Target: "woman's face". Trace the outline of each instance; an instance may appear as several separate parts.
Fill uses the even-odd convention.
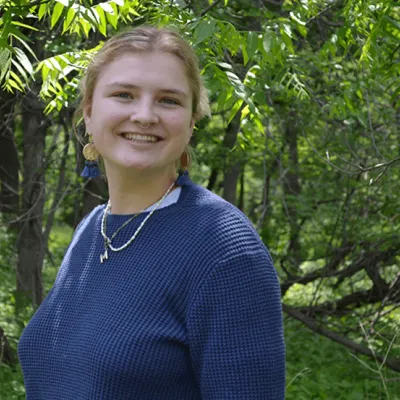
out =
[[[84,116],[87,130],[93,135],[93,141],[99,153],[103,157],[107,173],[112,169],[120,172],[124,169],[149,170],[170,173],[175,176],[175,163],[182,153],[192,134],[194,122],[192,116],[192,94],[182,62],[175,56],[167,53],[147,52],[144,53],[130,53],[120,56],[101,70],[93,94],[92,104],[84,109]]]

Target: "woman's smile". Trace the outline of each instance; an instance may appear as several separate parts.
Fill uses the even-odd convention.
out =
[[[123,137],[123,138],[132,142],[152,143],[156,143],[160,141],[161,140],[158,136],[146,134],[147,135],[135,133],[124,133],[120,135]]]

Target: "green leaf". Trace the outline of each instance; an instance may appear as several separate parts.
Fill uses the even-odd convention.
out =
[[[112,0],[112,3],[114,3],[119,6],[123,7],[124,5],[124,0]]]
[[[245,118],[246,118],[250,111],[249,106],[247,105],[242,109],[241,113],[241,117],[240,119],[241,121]]]
[[[53,100],[50,102],[49,103],[44,110],[44,114],[47,115],[55,109],[57,104],[56,101]]]
[[[129,14],[136,15],[134,16],[141,17],[141,15],[132,7],[130,7],[129,10]],[[164,17],[166,17],[165,15]]]
[[[216,21],[214,20],[201,20],[197,26],[195,31],[196,43],[197,44],[198,44],[204,41],[208,38],[212,36],[214,33],[216,25]]]
[[[274,46],[274,37],[272,32],[268,30],[267,31],[264,36],[263,42],[263,46],[266,53],[270,54],[271,53]]]
[[[10,70],[10,75],[21,88],[21,90],[24,86],[24,85],[20,78],[15,72],[11,71]]]
[[[40,62],[37,68],[42,70],[42,78],[43,82],[45,82],[49,73],[51,70],[47,65],[45,62]]]
[[[96,8],[96,10],[99,16],[99,21],[98,28],[101,34],[106,37],[107,35],[107,22],[106,18],[105,13],[101,7]]]
[[[0,51],[0,82],[2,82],[9,69],[11,65],[11,53],[9,50],[3,49],[1,50]]]
[[[30,61],[24,52],[20,49],[16,47],[15,50],[16,56],[21,65],[25,70],[28,74],[33,74],[33,67]]]
[[[112,7],[109,3],[100,3],[98,6],[102,8],[106,13],[114,14],[114,11]]]
[[[293,37],[292,32],[290,25],[286,24],[283,24],[283,32],[290,38],[292,38]],[[281,31],[282,33],[282,30]]]
[[[52,62],[48,59],[44,59],[46,60],[43,60],[44,65],[46,65],[50,71],[53,71],[54,70],[54,66]]]
[[[84,20],[83,20],[79,23],[82,28],[82,30],[83,30],[86,37],[90,36],[89,35],[89,32],[91,28],[92,27],[90,23]]]
[[[264,133],[265,129],[265,127],[260,119],[256,117],[255,116],[252,120],[252,121],[256,126],[257,127],[259,132],[262,133]]]
[[[297,25],[297,29],[301,35],[305,38],[307,37],[307,34],[308,32],[306,27],[301,25]]]
[[[118,15],[116,14],[112,14],[108,13],[107,12],[106,17],[107,20],[114,29],[117,29],[118,19]]]
[[[61,72],[63,71],[63,69],[60,64],[57,58],[58,57],[53,57],[47,60],[56,68],[54,69],[56,69]]]
[[[63,67],[70,64],[71,62],[71,60],[66,57],[71,57],[70,54],[66,53],[68,54],[61,54],[57,56],[57,58],[62,66]],[[73,56],[72,59],[73,61]]]
[[[277,54],[275,54],[276,40],[273,32],[268,30],[267,31],[264,36],[263,43],[262,41],[263,47],[263,51],[264,49],[263,55],[265,59],[269,64],[274,65],[276,64],[277,58]]]
[[[23,91],[23,87],[20,87],[15,81],[11,79],[7,79],[6,84],[18,90],[19,91]]]
[[[57,3],[54,8],[53,11],[53,13],[51,19],[51,28],[53,28],[58,21],[62,14],[64,7],[64,5],[60,3]]]
[[[71,24],[74,19],[76,12],[72,7],[68,9],[67,15],[65,20],[64,21],[63,28],[63,32],[67,31]]]
[[[306,22],[302,21],[292,12],[289,13],[289,14],[292,20],[293,20],[299,25],[306,26]]]
[[[84,19],[89,22],[91,28],[92,27],[97,27],[100,21],[100,17],[99,14],[95,8],[89,8],[83,15]]]
[[[248,71],[245,76],[244,82],[245,84],[249,84],[257,82],[257,77],[258,73],[261,69],[262,68],[258,65],[253,65]]]
[[[234,56],[238,52],[241,47],[243,43],[243,37],[230,22],[226,22],[220,23],[218,25],[221,31],[221,39],[223,38],[227,46],[227,48]]]
[[[0,51],[5,50],[7,50],[12,53],[13,51],[14,53],[14,48],[8,44],[8,42],[1,37],[0,38]]]
[[[258,33],[254,32],[248,32],[247,35],[247,41],[246,39],[247,46],[246,46],[248,57],[251,59],[254,55],[257,50],[259,41]]]
[[[243,100],[241,99],[239,99],[234,105],[231,110],[230,115],[229,115],[227,123],[229,124],[235,116],[240,109],[243,103]]]
[[[223,109],[225,104],[226,104],[227,96],[227,92],[225,88],[222,88],[218,95],[217,102],[218,110],[222,110]]]
[[[229,64],[225,62],[217,62],[216,64],[220,66],[222,68],[231,70],[232,68],[233,67]]]
[[[283,29],[281,27],[281,33],[283,42],[285,43],[286,47],[292,55],[295,51],[294,50],[292,39],[292,35],[290,27],[286,24],[284,24]]]
[[[42,3],[39,8],[38,15],[39,21],[43,18],[47,11],[48,7],[48,3]]]
[[[29,25],[22,23],[18,21],[12,21],[11,23],[14,25],[20,26],[22,27],[36,31],[40,31],[38,29]]]
[[[4,65],[5,62],[9,59],[10,59],[11,53],[9,50],[5,49],[0,49],[0,66]]]

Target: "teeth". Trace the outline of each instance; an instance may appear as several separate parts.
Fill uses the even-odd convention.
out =
[[[143,135],[134,134],[130,133],[123,134],[123,136],[129,140],[134,140],[152,142],[156,142],[157,140],[157,138],[153,136]]]

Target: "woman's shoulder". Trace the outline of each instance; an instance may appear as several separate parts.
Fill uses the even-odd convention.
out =
[[[191,192],[186,198],[185,207],[193,208],[193,210],[203,218],[205,217],[208,219],[218,218],[218,219],[222,218],[234,221],[242,225],[251,226],[251,222],[245,214],[235,206],[218,195],[203,187],[193,183],[190,188]]]
[[[204,241],[208,243],[209,248],[220,247],[231,250],[237,251],[255,249],[265,249],[265,246],[256,230],[251,222],[245,214],[232,204],[214,193],[199,185],[193,184],[187,197],[185,203],[186,215],[198,238],[203,238],[199,241]]]

